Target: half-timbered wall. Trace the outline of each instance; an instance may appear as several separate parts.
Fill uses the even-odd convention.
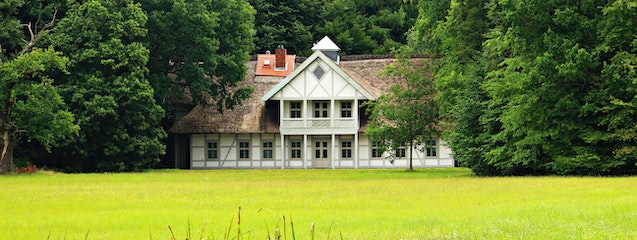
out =
[[[373,146],[368,137],[363,134],[357,136],[353,134],[343,135],[285,135],[283,148],[281,144],[281,135],[277,134],[196,134],[191,136],[191,168],[195,169],[210,168],[403,168],[408,167],[409,152],[407,148],[405,157],[395,158],[393,164],[389,161],[390,154],[384,153],[380,156],[373,157]],[[413,167],[453,167],[454,163],[451,152],[443,141],[436,139],[436,156],[427,156],[425,152],[414,149]],[[323,156],[325,150],[327,155]]]

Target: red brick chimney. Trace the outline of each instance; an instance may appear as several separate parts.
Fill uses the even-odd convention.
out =
[[[278,68],[285,68],[286,66],[286,61],[285,63],[287,53],[286,49],[282,46],[284,45],[279,45],[275,50],[275,67]]]

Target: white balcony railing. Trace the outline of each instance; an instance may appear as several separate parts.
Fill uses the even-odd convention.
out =
[[[306,128],[319,129],[344,128],[356,128],[358,127],[356,119],[352,118],[333,118],[335,119],[327,118],[309,118],[305,119],[301,118],[284,118],[281,124],[281,129],[302,129]]]

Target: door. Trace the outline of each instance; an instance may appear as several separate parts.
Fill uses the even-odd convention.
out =
[[[330,148],[330,144],[328,139],[318,139],[314,141],[314,150],[313,167],[320,168],[329,168],[330,166]]]

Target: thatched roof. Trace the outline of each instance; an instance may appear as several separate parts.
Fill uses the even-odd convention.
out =
[[[197,106],[188,114],[178,121],[169,129],[169,133],[182,134],[228,133],[279,133],[279,107],[277,102],[263,102],[261,98],[281,81],[284,77],[273,77],[255,76],[256,61],[247,62],[248,70],[247,79],[240,84],[244,86],[252,86],[254,91],[251,97],[243,101],[242,105],[237,106],[233,109],[219,113],[216,107],[209,107]],[[366,58],[363,60],[341,61],[339,65],[343,70],[375,97],[379,97],[383,92],[387,91],[394,81],[389,77],[380,75],[387,65],[394,63],[395,59],[388,58],[378,59],[370,59]]]

